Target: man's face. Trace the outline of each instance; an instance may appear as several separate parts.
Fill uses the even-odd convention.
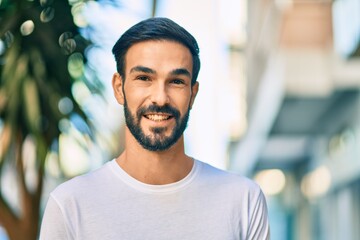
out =
[[[166,150],[176,143],[182,135],[186,127],[189,116],[189,112],[192,105],[198,89],[198,83],[191,87],[192,71],[192,57],[190,51],[183,45],[175,42],[162,40],[164,41],[147,41],[138,43],[129,48],[125,58],[125,74],[126,78],[124,83],[118,74],[114,75],[113,83],[116,97],[119,102],[124,105],[124,109],[127,127],[138,142],[144,148],[151,151],[161,151]]]

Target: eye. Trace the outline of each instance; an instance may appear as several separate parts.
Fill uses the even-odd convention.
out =
[[[171,83],[178,85],[186,84],[185,83],[185,81],[181,79],[175,79],[171,80]]]
[[[137,75],[136,80],[144,81],[148,81],[151,79],[147,76],[141,75],[139,76],[138,77]]]

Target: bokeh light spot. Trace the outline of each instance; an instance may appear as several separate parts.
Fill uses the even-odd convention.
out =
[[[61,132],[65,133],[69,132],[69,131],[71,127],[71,122],[67,119],[61,119],[59,122],[58,127]]]
[[[65,115],[70,113],[73,109],[73,102],[67,97],[65,97],[61,99],[60,100],[58,104],[58,107],[60,112]]]
[[[52,4],[53,0],[40,0],[40,5],[43,6],[47,6],[51,4]]]
[[[70,32],[65,32],[61,34],[59,38],[59,44],[62,48],[64,46],[64,42],[68,39],[71,39],[73,36],[74,35]]]
[[[45,23],[48,22],[49,22],[54,18],[55,12],[54,8],[50,7],[45,8],[41,13],[40,16],[40,20]]]
[[[79,105],[84,105],[87,100],[91,97],[91,93],[90,91],[85,84],[81,81],[76,81],[72,86],[72,92],[75,99],[77,103],[81,104]]]
[[[49,152],[47,155],[46,160],[46,165],[47,173],[48,173],[52,176],[57,178],[61,176],[61,171],[58,162],[59,162],[58,159],[59,157],[57,153],[53,152]]]
[[[78,78],[82,76],[83,74],[84,68],[83,55],[80,53],[74,53],[69,57],[68,64],[68,70],[70,74],[73,78]]]
[[[20,31],[23,36],[27,36],[31,34],[34,30],[35,26],[33,21],[32,20],[28,20],[24,22],[20,27]]]
[[[76,42],[73,38],[73,34],[70,32],[64,32],[64,33],[60,35],[59,40],[59,44],[62,49],[63,53],[67,55],[68,55],[74,52],[76,48]]]
[[[75,137],[70,134],[61,134],[59,138],[60,151],[61,151],[60,157],[60,161],[61,167],[65,175],[69,177],[73,177],[86,172],[89,170],[89,166],[88,157],[85,149],[81,147],[79,141]]]
[[[88,23],[83,13],[84,11],[85,3],[81,2],[80,2],[73,5],[71,10],[73,17],[75,25],[77,25],[79,27],[86,27]]]
[[[6,47],[5,49],[5,45],[4,41],[0,40],[0,55],[2,55],[5,51]]]
[[[277,169],[267,169],[269,170],[265,170],[258,172],[255,176],[255,181],[259,184],[266,195],[275,195],[279,193],[284,189],[286,181],[285,175],[284,174],[281,170]]]
[[[301,190],[304,195],[310,199],[322,196],[323,195],[330,189],[331,185],[331,174],[329,169],[325,166],[320,166],[318,168],[304,176],[304,177],[301,182]]]
[[[81,3],[84,1],[82,0],[68,0],[69,4],[72,6],[76,4]]]
[[[68,39],[64,41],[64,43],[63,48],[62,48],[65,54],[70,54],[75,51],[76,47],[76,41],[73,39]]]

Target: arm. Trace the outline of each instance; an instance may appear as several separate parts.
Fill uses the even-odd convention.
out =
[[[247,237],[246,239],[249,240],[269,240],[270,238],[270,233],[268,219],[268,215],[266,202],[265,198],[263,194],[260,189],[260,191],[258,197],[253,209],[252,208],[252,213],[249,225]]]
[[[44,214],[41,226],[40,235],[40,236],[39,240],[63,240],[68,239],[68,240],[72,239],[69,234],[68,230],[66,226],[64,217],[61,210],[59,206],[53,197],[50,196]]]

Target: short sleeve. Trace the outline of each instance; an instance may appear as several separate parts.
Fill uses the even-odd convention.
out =
[[[64,217],[59,206],[53,197],[50,196],[50,197],[46,206],[41,226],[39,240],[68,240],[72,239],[69,235],[66,226],[65,222]]]
[[[268,219],[268,214],[266,202],[265,198],[261,190],[260,191],[257,200],[252,210],[252,213],[249,225],[248,232],[247,240],[269,240],[270,238],[270,233]]]

